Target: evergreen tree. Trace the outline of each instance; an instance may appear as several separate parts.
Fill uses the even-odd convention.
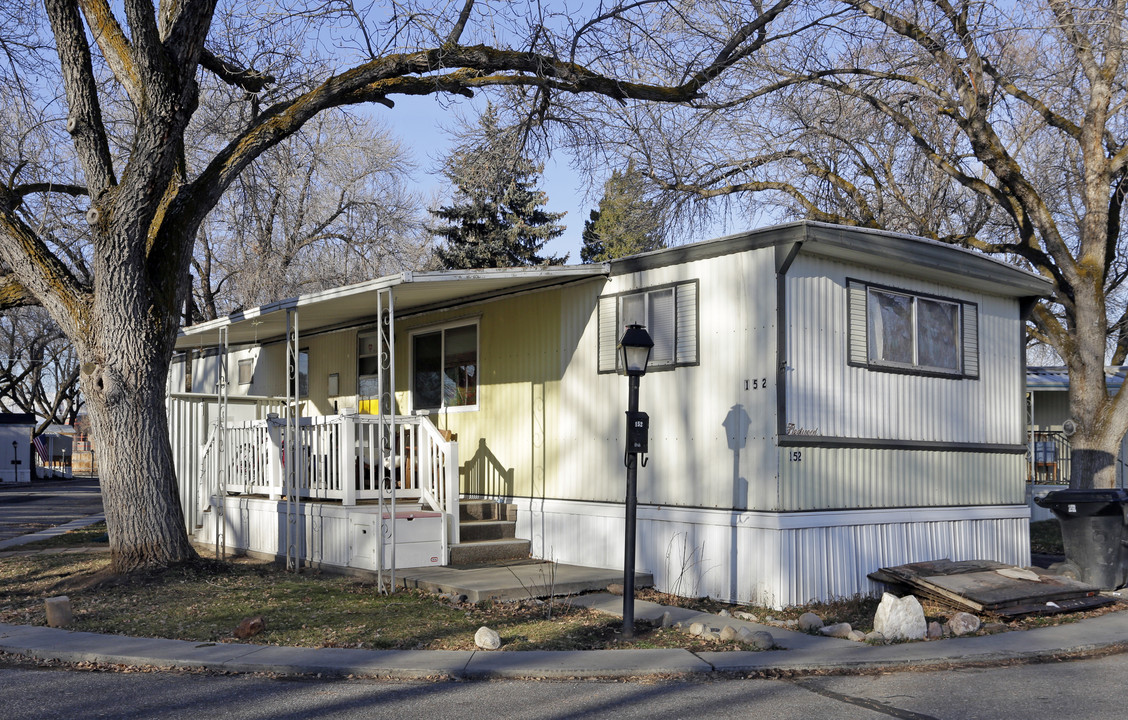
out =
[[[653,202],[644,198],[645,184],[642,175],[631,165],[624,171],[615,170],[604,185],[604,194],[599,203],[599,207],[590,212],[590,219],[586,221],[582,235],[581,260],[586,263],[599,262],[666,247],[663,231],[664,219],[661,209]]]
[[[438,261],[447,269],[490,268],[564,263],[568,257],[543,257],[537,254],[548,241],[561,235],[566,227],[557,223],[565,214],[549,212],[542,207],[547,201],[547,195],[536,188],[537,179],[543,168],[521,153],[519,134],[515,130],[499,127],[497,113],[491,105],[482,115],[474,139],[463,143],[453,151],[443,172],[456,188],[452,203],[429,212],[444,223],[427,228],[444,242],[435,250]]]

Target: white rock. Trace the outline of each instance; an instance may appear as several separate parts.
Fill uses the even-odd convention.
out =
[[[833,625],[823,626],[818,630],[824,636],[847,639],[852,631],[852,626],[848,623],[838,623]]]
[[[736,618],[747,621],[752,622],[758,622],[757,616],[751,613],[746,612],[742,611],[737,611],[733,613]]]
[[[689,627],[689,634],[696,636],[699,636],[706,632],[706,627],[703,623],[699,622],[693,622]]]
[[[483,626],[475,633],[475,643],[478,648],[485,650],[495,650],[501,647],[501,640],[499,634],[495,631],[487,627]]]
[[[856,642],[864,642],[867,638],[866,634],[858,630],[852,630],[849,634],[846,639]]]
[[[769,633],[765,631],[756,631],[752,633],[751,644],[758,650],[771,650],[775,645],[775,641],[773,636]]]
[[[726,641],[731,641],[737,638],[738,634],[737,630],[732,625],[725,625],[719,634],[720,639]]]
[[[947,624],[952,634],[958,636],[969,634],[978,631],[981,623],[980,619],[976,616],[965,612],[956,612],[949,620]]]
[[[730,617],[731,613],[726,609],[722,609],[717,613],[721,617]]]
[[[824,626],[824,621],[814,613],[806,612],[801,615],[798,619],[798,625],[799,629],[805,632],[809,632],[817,630]]]
[[[909,595],[899,599],[890,593],[884,593],[875,615],[874,630],[880,633],[888,640],[921,640],[926,636],[927,624],[920,602],[913,596]]]

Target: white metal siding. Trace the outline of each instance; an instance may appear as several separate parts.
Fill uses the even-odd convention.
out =
[[[773,508],[777,502],[775,436],[775,288],[774,251],[766,249],[612,277],[599,294],[605,296],[698,279],[698,365],[647,373],[641,380],[639,408],[650,415],[649,460],[639,472],[639,502],[667,505],[724,508]],[[628,381],[620,375],[596,373],[599,351],[597,301],[590,289],[579,287],[564,291],[562,317],[569,318],[578,313],[589,318],[572,354],[568,356],[559,390],[558,430],[548,441],[558,443],[556,473],[550,473],[545,494],[539,497],[622,502],[624,491],[623,450]],[[687,329],[692,321],[687,317],[680,320]]]
[[[830,437],[962,443],[1022,444],[1025,437],[1020,403],[1024,379],[1019,337],[1020,327],[1018,304],[1012,299],[955,290],[947,286],[903,278],[826,259],[801,255],[788,272],[786,285],[787,329],[785,360],[787,364],[786,420],[798,429]],[[979,379],[951,379],[876,371],[847,365],[849,341],[846,278],[862,280],[978,304],[978,339]]]
[[[755,603],[779,608],[819,600],[880,593],[880,587],[865,576],[881,567],[948,557],[954,560],[987,559],[1023,566],[1029,563],[1029,539],[1024,505],[975,508],[940,508],[779,514],[639,506],[637,569],[653,574],[657,590],[685,595],[703,595],[730,602]],[[623,509],[621,505],[554,501],[520,502],[517,535],[532,538],[534,555],[559,562],[614,568],[623,565]]]
[[[861,508],[1020,504],[1024,502],[1025,459],[1021,454],[952,451],[842,448],[780,448],[780,511]]]

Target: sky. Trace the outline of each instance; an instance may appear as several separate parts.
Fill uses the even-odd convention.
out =
[[[417,165],[415,176],[419,190],[425,199],[447,197],[450,185],[443,176],[429,172],[437,167],[451,145],[450,137],[441,129],[456,125],[457,115],[451,110],[452,104],[469,117],[476,117],[474,105],[468,101],[441,100],[433,96],[394,96],[394,109],[376,106],[375,117],[384,124],[411,150]],[[559,150],[546,164],[539,188],[547,193],[548,201],[545,207],[550,212],[567,212],[561,223],[568,227],[564,234],[546,244],[541,255],[569,255],[568,264],[580,264],[581,233],[589,212],[597,205],[603,178],[597,181],[598,186],[589,202],[585,197],[589,183],[575,173],[569,165],[570,158]]]

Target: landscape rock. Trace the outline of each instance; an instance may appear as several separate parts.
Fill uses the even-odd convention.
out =
[[[757,622],[759,621],[756,615],[747,612],[741,611],[737,611],[733,613],[736,618],[750,622]]]
[[[499,634],[495,631],[485,626],[481,626],[475,633],[475,645],[479,648],[485,650],[495,650],[501,648],[501,640]]]
[[[793,628],[798,625],[798,621],[794,619],[790,619],[782,622],[783,626],[789,628]]]
[[[985,623],[981,629],[988,634],[993,634],[1006,631],[1008,629],[1006,624],[999,622]]]
[[[265,622],[262,616],[246,617],[240,623],[233,633],[236,638],[241,639],[246,639],[254,636],[264,631],[266,628]]]
[[[613,595],[623,596],[624,591],[624,586],[620,583],[612,583],[607,586],[607,592]]]
[[[721,617],[731,617],[731,613],[726,609],[721,609],[717,614]]]
[[[875,615],[874,630],[880,633],[888,640],[921,640],[926,636],[927,625],[923,610],[915,596],[908,595],[900,599],[889,593],[884,593]]]
[[[833,625],[824,626],[819,629],[820,633],[825,636],[844,639],[848,638],[853,629],[849,623],[838,623]]]
[[[726,625],[721,631],[719,635],[720,639],[724,641],[732,641],[736,639],[738,635],[738,631],[731,625]]]
[[[689,627],[689,635],[700,636],[705,632],[707,628],[703,623],[699,622],[693,622]]]
[[[819,629],[824,626],[823,620],[817,615],[813,613],[807,612],[801,615],[797,620],[799,629],[805,632],[811,632]]]
[[[942,629],[940,623],[936,621],[933,621],[928,624],[926,635],[929,640],[936,640],[942,638]]]
[[[852,630],[849,634],[846,639],[856,642],[864,642],[867,638],[866,634],[858,630]]]
[[[755,631],[751,633],[750,643],[758,650],[769,650],[775,647],[775,641],[773,636],[769,633],[765,631]]]
[[[70,601],[68,596],[57,596],[45,599],[45,607],[47,622],[47,626],[55,628],[60,628],[68,626],[73,621],[73,613]]]
[[[867,644],[876,645],[882,645],[887,644],[887,640],[882,633],[876,631],[872,631],[864,635],[864,640]]]
[[[663,628],[668,628],[674,625],[671,613],[667,611],[663,613],[660,622],[660,626]]]
[[[947,625],[953,635],[960,636],[976,632],[980,628],[981,622],[977,616],[964,612],[957,612],[949,618]]]

